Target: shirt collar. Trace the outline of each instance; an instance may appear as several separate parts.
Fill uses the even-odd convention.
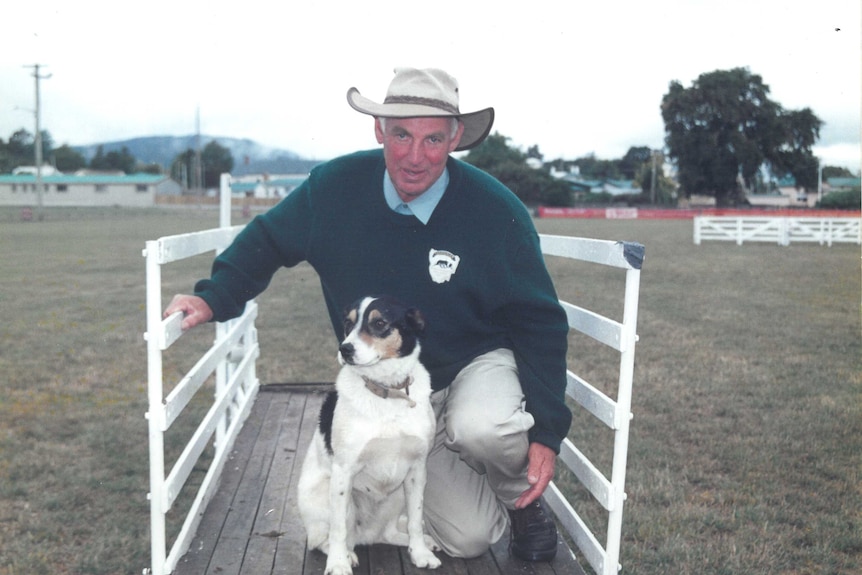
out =
[[[444,170],[441,175],[429,189],[408,203],[402,201],[397,192],[387,170],[384,175],[384,195],[388,206],[397,213],[407,215],[413,215],[426,225],[448,186],[449,180],[448,168]]]

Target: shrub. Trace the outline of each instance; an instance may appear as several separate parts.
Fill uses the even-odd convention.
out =
[[[854,191],[846,191],[832,192],[825,195],[818,203],[819,208],[857,210],[862,209],[862,197],[859,190]]]

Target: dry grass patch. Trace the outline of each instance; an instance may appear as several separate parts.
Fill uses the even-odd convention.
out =
[[[860,343],[860,284],[858,246],[791,246],[712,244],[692,245],[690,222],[548,222],[538,224],[547,231],[613,239],[636,239],[648,245],[643,273],[632,432],[622,559],[625,573],[856,573],[862,565],[860,470],[862,447],[862,347]],[[587,418],[577,418],[570,437],[580,446],[609,445],[605,432],[595,431]],[[589,345],[569,351],[573,362],[590,368],[594,350]],[[558,270],[558,282],[593,283],[593,275],[570,276]],[[604,515],[586,507],[592,522],[600,525]],[[597,370],[594,376],[604,381],[610,374]],[[603,306],[601,293],[592,296]]]
[[[862,466],[862,388],[859,249],[855,246],[692,245],[691,222],[548,220],[537,222],[544,232],[641,241],[647,247],[642,286],[627,502],[622,560],[626,574],[851,574],[862,569],[860,470]],[[218,214],[211,210],[105,210],[48,211],[47,222],[27,224],[0,210],[0,304],[4,314],[0,340],[0,574],[138,574],[149,561],[147,486],[146,370],[143,245],[147,239],[216,226]],[[334,343],[315,274],[307,265],[279,273],[261,299],[259,376],[263,382],[327,381],[335,376]],[[562,297],[618,318],[622,310],[621,276],[590,266],[549,262]],[[598,387],[615,390],[617,358],[600,347],[573,335],[569,359]],[[610,438],[586,417],[577,414],[570,438],[608,469]],[[208,329],[181,340],[183,346],[165,362],[168,373],[178,378],[213,339]],[[180,268],[165,270],[165,300],[208,272],[208,256]],[[571,485],[573,498],[597,526],[604,517]],[[201,413],[192,409],[187,426]],[[167,448],[173,455],[181,438]]]

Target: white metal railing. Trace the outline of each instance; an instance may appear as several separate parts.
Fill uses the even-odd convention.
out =
[[[165,575],[172,572],[181,556],[186,552],[207,504],[214,493],[221,472],[237,434],[248,414],[258,391],[255,363],[259,350],[254,322],[257,315],[256,302],[249,302],[242,317],[215,325],[216,337],[212,346],[166,395],[163,377],[163,352],[182,336],[180,312],[162,319],[162,266],[210,251],[219,252],[227,247],[242,227],[230,227],[230,198],[229,175],[222,175],[221,187],[220,227],[205,231],[166,237],[146,242],[144,253],[146,264],[148,380],[148,413],[150,460],[151,554],[150,572],[155,575]],[[165,433],[203,385],[215,373],[215,391],[213,403],[167,475],[165,461]],[[214,438],[213,458],[176,538],[168,550],[166,516],[199,459]]]
[[[699,216],[694,218],[694,243],[699,246],[704,240],[721,241],[733,241],[740,245],[746,242],[767,242],[785,246],[793,242],[813,242],[830,246],[834,243],[851,243],[862,244],[862,227],[859,218],[783,217],[737,217],[733,216],[713,217]]]
[[[587,335],[619,352],[620,356],[617,398],[611,398],[569,370],[567,393],[577,403],[614,432],[613,458],[610,478],[606,477],[590,460],[567,439],[563,442],[559,458],[571,471],[608,513],[605,543],[601,543],[552,481],[546,493],[546,500],[593,570],[600,575],[615,575],[621,567],[619,563],[629,432],[635,349],[641,267],[645,248],[636,243],[541,235],[542,250],[545,254],[600,264],[625,270],[625,289],[623,318],[621,323],[591,311],[566,302],[562,302],[568,316],[570,328]]]
[[[181,337],[181,313],[162,319],[161,266],[210,251],[220,252],[228,246],[242,226],[230,227],[229,175],[223,175],[221,185],[221,215],[219,228],[147,241],[145,251],[147,274],[147,327],[150,467],[151,543],[151,574],[169,575],[187,550],[205,508],[211,498],[232,445],[253,404],[259,386],[254,367],[259,351],[254,323],[257,313],[256,302],[249,302],[242,317],[216,325],[216,339],[211,347],[168,393],[164,393],[162,353]],[[631,403],[640,277],[644,248],[640,244],[558,236],[540,235],[543,253],[619,268],[625,271],[625,298],[622,323],[563,301],[570,327],[620,352],[618,392],[614,400],[569,370],[567,394],[614,432],[614,452],[610,478],[605,477],[567,438],[562,444],[560,458],[609,514],[604,546],[552,482],[546,494],[546,500],[591,567],[600,575],[613,575],[620,569],[619,561]],[[216,373],[216,392],[211,407],[169,473],[165,474],[164,434],[211,374]],[[165,516],[214,434],[216,452],[175,540],[168,550]]]

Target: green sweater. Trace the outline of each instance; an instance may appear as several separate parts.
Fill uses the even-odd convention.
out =
[[[428,323],[421,358],[430,373],[435,391],[447,387],[460,370],[478,355],[504,346],[514,351],[527,409],[536,421],[529,438],[557,451],[571,424],[571,414],[564,400],[568,324],[541,255],[537,232],[525,207],[507,188],[487,174],[454,158],[448,159],[449,185],[426,226],[412,215],[395,214],[386,204],[382,189],[385,166],[381,149],[344,156],[313,169],[307,180],[274,208],[250,222],[228,249],[215,259],[211,279],[199,281],[194,292],[205,299],[214,312],[214,320],[223,321],[240,315],[246,302],[264,291],[276,270],[308,261],[318,273],[334,331],[342,339],[342,311],[359,297],[388,294],[420,309]]]

